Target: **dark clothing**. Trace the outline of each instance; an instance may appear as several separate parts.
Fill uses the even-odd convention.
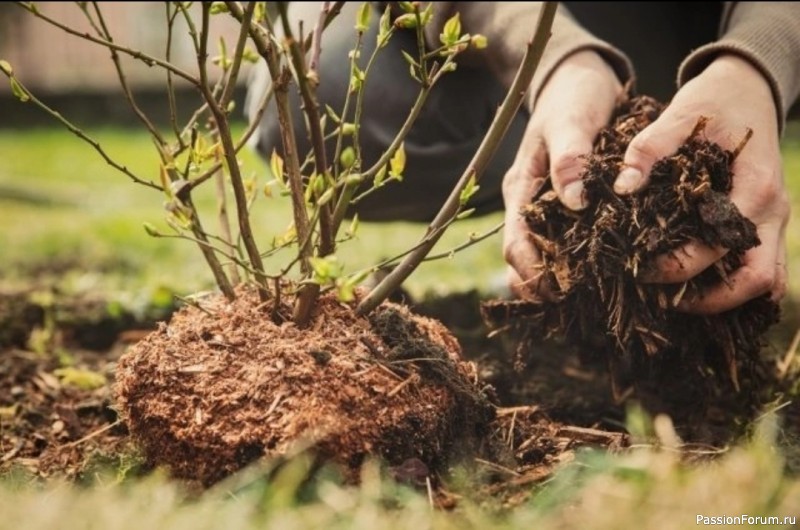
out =
[[[608,60],[623,83],[633,76],[633,63],[638,70],[638,92],[668,101],[679,86],[699,73],[718,53],[736,53],[755,63],[771,84],[781,120],[800,90],[800,4],[762,3],[724,4],[720,2],[563,2],[555,19],[552,35],[526,101],[481,181],[480,190],[469,203],[480,214],[502,209],[501,184],[505,173],[512,164],[538,93],[552,71],[570,54],[590,48]],[[456,71],[445,76],[432,90],[425,107],[405,143],[408,160],[404,183],[389,183],[356,206],[362,219],[427,221],[433,218],[478,147],[515,73],[541,3],[507,2],[437,2],[426,35],[429,47],[438,46],[438,36],[446,20],[456,11],[460,12],[463,31],[488,36],[488,49],[463,53]],[[400,50],[416,56],[417,46],[414,31],[398,31],[381,53],[367,80],[361,133],[365,167],[372,165],[387,148],[404,121],[418,93],[418,83],[412,79]],[[342,109],[349,81],[348,53],[355,45],[353,26],[357,6],[348,2],[323,39],[319,99],[338,111]],[[281,144],[274,108],[265,113],[258,135],[258,150],[266,157]],[[316,3],[293,4],[293,15],[306,21],[305,28],[312,28],[320,9]],[[374,50],[379,13],[373,13],[372,26],[364,38],[361,66]],[[310,148],[298,103],[295,96],[295,120],[301,154]],[[251,86],[251,104],[267,87],[262,69],[260,81]]]

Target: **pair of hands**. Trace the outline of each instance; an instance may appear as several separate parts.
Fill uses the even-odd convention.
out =
[[[732,150],[750,127],[754,136],[733,163],[734,184],[730,197],[742,213],[756,224],[761,244],[746,253],[743,266],[729,277],[730,285],[720,284],[699,299],[682,301],[677,310],[701,314],[715,314],[734,308],[755,297],[769,292],[776,301],[784,295],[786,288],[786,262],[785,231],[789,216],[789,199],[784,187],[779,142],[778,119],[771,88],[761,73],[747,61],[735,55],[721,55],[700,74],[683,86],[660,117],[633,139],[624,157],[624,166],[613,187],[619,195],[634,193],[647,185],[650,170],[656,161],[674,153],[689,135],[700,116],[711,118],[705,130],[706,138]],[[543,183],[549,169],[554,188],[563,204],[576,211],[585,207],[580,176],[584,155],[591,153],[594,137],[609,121],[622,87],[611,67],[594,51],[580,51],[564,60],[542,89],[513,165],[505,176],[503,190],[506,212],[504,236],[504,255],[509,265],[509,283],[514,293],[523,298],[551,299],[553,294],[542,279],[539,253],[529,239],[529,231],[520,212]],[[725,254],[725,248],[713,248],[691,241],[682,249],[657,259],[655,271],[641,280],[652,283],[678,283],[693,278]]]

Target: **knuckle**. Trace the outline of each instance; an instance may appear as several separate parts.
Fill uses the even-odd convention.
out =
[[[658,145],[651,128],[646,128],[635,137],[630,143],[627,150],[625,158],[627,163],[634,163],[638,161],[649,159],[657,159],[662,156],[659,152]]]
[[[748,284],[749,289],[755,296],[772,291],[772,290],[776,283],[776,270],[771,266],[770,268],[751,268],[745,276],[744,279]]]
[[[551,163],[551,172],[554,177],[559,179],[562,185],[569,183],[564,180],[570,177],[577,178],[579,172],[582,168],[584,164],[585,153],[576,149],[570,149],[555,155]]]
[[[502,251],[504,260],[509,264],[513,264],[513,263],[520,252],[521,247],[523,242],[519,238],[513,237],[515,238],[508,239],[504,241]]]

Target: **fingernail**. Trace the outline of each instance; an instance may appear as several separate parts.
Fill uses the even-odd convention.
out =
[[[573,210],[579,210],[584,208],[586,204],[583,192],[584,188],[582,182],[576,181],[566,186],[563,193],[563,201],[564,205]]]
[[[643,175],[638,169],[631,167],[627,167],[621,171],[614,184],[614,192],[622,194],[626,194],[634,192],[640,186],[643,179]]]

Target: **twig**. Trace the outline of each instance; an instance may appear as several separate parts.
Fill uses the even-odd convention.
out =
[[[185,147],[178,123],[178,105],[175,100],[175,85],[172,79],[172,72],[167,69],[167,101],[169,105],[169,122],[178,144],[178,149],[182,149]],[[168,63],[172,61],[172,31],[175,26],[175,19],[178,15],[178,10],[170,11],[170,2],[164,2],[164,6],[166,10],[167,26],[167,42],[164,47],[164,57]]]
[[[262,260],[252,232],[245,188],[236,156],[235,148],[225,112],[218,104],[208,86],[206,65],[208,36],[209,30],[210,4],[202,2],[202,22],[200,36],[200,46],[197,59],[200,70],[200,89],[216,122],[233,190],[236,205],[240,236],[252,267],[258,287],[259,297],[262,302],[269,298],[269,290]],[[241,19],[240,23],[250,28],[256,2],[250,2]]]
[[[510,475],[514,477],[520,477],[523,475],[509,468],[496,463],[491,462],[480,458],[476,458],[473,460],[477,463],[490,468],[497,471]]]
[[[49,107],[28,90],[15,76],[7,74],[5,71],[0,70],[10,78],[13,78],[28,97],[29,101],[66,127],[72,133],[95,149],[105,161],[109,165],[124,174],[136,183],[154,189],[161,191],[161,186],[151,181],[147,181],[137,176],[126,167],[113,160],[105,151],[100,144],[67,119],[60,113]]]
[[[81,444],[102,434],[121,424],[123,420],[117,420],[112,423],[98,429],[92,432],[78,440],[66,444],[62,447],[74,447]]]
[[[430,240],[405,258],[399,265],[364,298],[357,308],[357,313],[363,315],[373,310],[411,274],[430,251],[442,233],[440,228],[453,219],[459,211],[461,192],[472,179],[477,182],[493,156],[508,127],[517,112],[539,63],[549,37],[558,2],[545,2],[541,9],[532,40],[529,43],[513,83],[507,95],[478,150],[435,219],[429,226],[426,235]]]
[[[232,62],[222,94],[219,105],[223,109],[227,109],[228,104],[232,97],[238,77],[242,62],[244,49],[246,44],[249,31],[248,27],[252,18],[252,11],[248,17],[247,12],[250,8],[250,4],[255,4],[251,2],[248,7],[245,13],[247,24],[242,23],[239,34]]]
[[[783,359],[779,364],[779,379],[782,380],[786,377],[790,368],[793,363],[800,345],[800,327],[795,334],[791,343]]]
[[[170,115],[170,123],[178,144],[178,149],[182,149],[184,146],[182,135],[177,122],[177,105],[175,97],[173,78],[173,73],[169,70],[166,71],[167,79],[167,92]],[[170,2],[165,2],[167,25],[167,34],[165,48],[165,58],[167,62],[171,62],[171,52],[174,23],[178,12],[177,9],[170,13]]]
[[[312,84],[309,78],[309,71],[305,62],[305,53],[294,38],[289,20],[286,2],[277,2],[285,38],[288,43],[290,58],[294,68],[297,82],[303,103],[303,110],[307,117],[306,124],[311,141],[314,157],[316,174],[324,178],[328,170],[327,156],[320,119],[319,106],[314,85],[318,83],[318,79]],[[320,236],[319,254],[324,257],[334,252],[335,248],[335,235],[332,231],[332,214],[329,204],[319,205],[320,214],[319,218]],[[324,2],[322,12],[330,8],[329,2]],[[322,19],[318,24],[324,24],[324,15],[320,14]],[[314,34],[318,33],[315,27]],[[321,43],[318,38],[317,44]],[[319,55],[318,50],[315,55]]]
[[[252,119],[245,132],[235,146],[234,150],[237,155],[247,143],[251,136],[257,129],[262,116],[272,95],[272,87],[265,93],[260,103],[256,114]],[[190,181],[189,184],[191,191],[215,175],[218,170],[222,167],[222,162],[218,162],[213,165],[204,173]],[[207,109],[207,104],[202,107],[203,112]]]
[[[227,207],[227,198],[225,177],[224,172],[220,170],[216,174],[215,180],[216,182],[216,192],[218,204],[218,220],[220,227],[221,239],[230,247],[235,249]],[[241,282],[236,263],[232,263],[229,268],[228,273],[234,285]],[[220,158],[219,150],[216,148],[215,157],[218,161]],[[212,138],[216,140],[218,136],[218,131],[216,134],[212,134]]]
[[[454,254],[486,239],[499,232],[504,226],[504,222],[499,223],[484,233],[472,237],[467,241],[448,250],[441,253],[427,256],[423,261],[428,262],[451,257]]]
[[[311,270],[310,266],[311,246],[303,243],[310,240],[311,229],[305,205],[304,192],[288,95],[288,84],[290,77],[287,69],[281,70],[278,54],[273,43],[264,34],[264,29],[250,23],[250,37],[254,42],[259,54],[265,60],[272,79],[273,92],[277,108],[284,154],[288,178],[296,231],[300,244],[298,253],[303,276],[308,276]],[[301,326],[307,323],[318,288],[317,284],[305,284],[297,297],[293,318],[296,323]],[[244,14],[238,2],[226,1],[231,16],[242,22]]]
[[[161,145],[166,145],[166,141],[150,119],[142,110],[137,103],[130,87],[118,53],[114,48],[110,48],[111,58],[116,70],[120,85],[127,101],[131,109],[153,138]],[[100,37],[105,38],[108,42],[113,43],[114,41],[107,26],[101,10],[97,2],[93,0],[92,5],[96,14],[101,31]],[[81,8],[87,18],[91,20],[85,7]]]
[[[167,70],[184,79],[196,87],[199,84],[198,79],[181,69],[169,63],[144,53],[140,51],[116,44],[100,38],[94,37],[87,33],[82,33],[51,18],[43,14],[30,2],[17,2],[18,5],[36,17],[61,30],[69,34],[123,53],[143,62],[149,66],[159,66]]]

